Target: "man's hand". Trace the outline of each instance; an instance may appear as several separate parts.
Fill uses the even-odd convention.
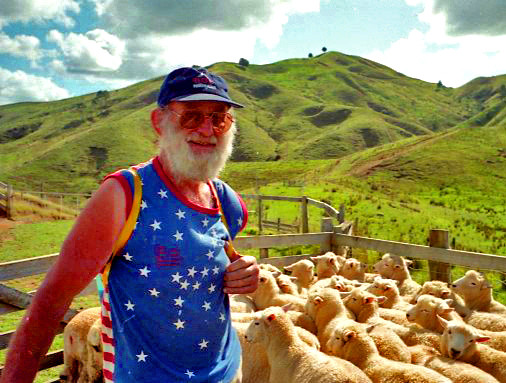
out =
[[[232,261],[232,263],[227,267],[224,278],[224,292],[230,294],[240,294],[251,293],[255,291],[258,285],[259,273],[259,268],[256,261],[256,258],[252,256],[242,256]]]

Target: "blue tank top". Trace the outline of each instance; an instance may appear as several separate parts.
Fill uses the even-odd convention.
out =
[[[219,180],[213,180],[230,229],[230,234],[222,222],[218,209],[210,209],[194,204],[180,194],[162,170],[158,157],[149,162],[139,166],[137,170],[142,182],[142,200],[140,212],[134,231],[124,248],[114,259],[109,273],[108,286],[112,331],[114,382],[157,382],[231,382],[239,368],[241,352],[239,340],[231,325],[228,295],[223,293],[223,276],[229,261],[224,249],[225,242],[230,236],[234,237],[246,225],[247,211],[240,197],[226,184]],[[119,173],[127,179],[133,190],[133,180],[128,172]]]

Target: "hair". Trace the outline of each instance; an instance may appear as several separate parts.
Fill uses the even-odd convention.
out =
[[[234,122],[227,132],[218,136],[213,136],[212,142],[216,144],[216,150],[209,154],[195,155],[191,150],[187,142],[187,138],[192,137],[193,133],[187,135],[178,127],[172,122],[168,116],[164,116],[160,122],[161,134],[159,142],[160,154],[169,166],[175,181],[178,182],[187,179],[204,182],[210,179],[216,178],[224,167],[228,159],[232,153],[236,129]]]

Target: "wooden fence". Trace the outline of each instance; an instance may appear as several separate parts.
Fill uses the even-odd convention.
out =
[[[0,182],[0,213],[9,219],[12,217],[12,200],[13,190],[11,185]]]
[[[247,253],[247,249],[266,249],[282,246],[315,245],[319,246],[318,254],[331,250],[337,252],[344,246],[376,251],[382,253],[388,252],[412,258],[429,260],[430,273],[436,277],[432,279],[448,280],[449,273],[438,273],[451,265],[458,265],[483,270],[494,270],[506,272],[506,257],[494,255],[448,249],[443,238],[448,237],[448,232],[439,230],[432,230],[430,234],[432,246],[425,246],[378,239],[356,236],[352,235],[352,226],[350,222],[344,222],[334,227],[332,218],[323,218],[321,224],[322,232],[312,233],[254,236],[248,237],[238,237],[234,242],[235,247]],[[46,273],[55,260],[58,254],[49,255],[18,261],[0,263],[0,315],[24,309],[28,306],[31,300],[32,294],[20,292],[1,283],[13,279]],[[258,262],[272,264],[278,267],[282,267],[301,259],[307,258],[312,254],[269,258],[266,251]],[[63,364],[63,350],[49,353],[39,366],[41,370]],[[10,331],[0,334],[0,349],[6,348],[14,331]],[[62,332],[66,323],[77,313],[73,310],[69,310],[65,316],[59,331]],[[96,293],[96,287],[94,281],[79,295],[86,295]]]

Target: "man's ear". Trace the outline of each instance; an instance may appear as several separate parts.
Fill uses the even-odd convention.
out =
[[[160,122],[162,117],[162,112],[160,108],[155,108],[157,109],[152,110],[151,115],[151,120],[152,126],[158,136],[162,135],[161,134]]]

